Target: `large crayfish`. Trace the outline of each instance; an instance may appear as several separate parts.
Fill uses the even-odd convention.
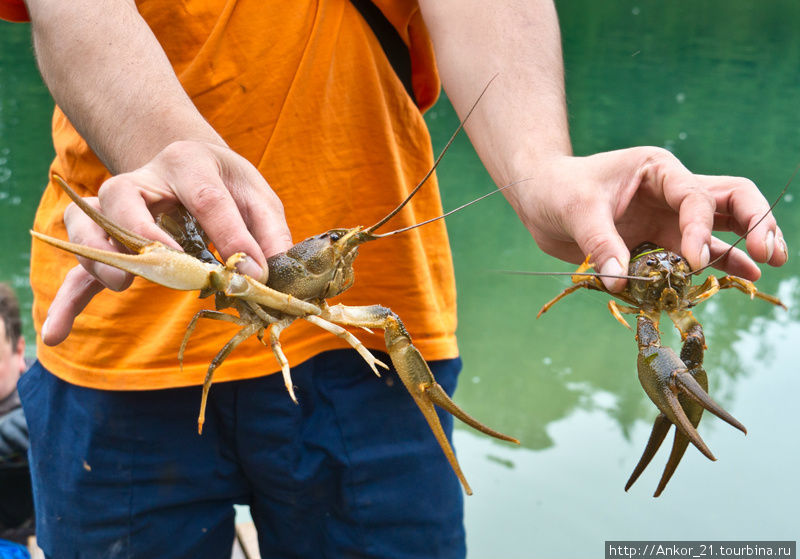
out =
[[[469,425],[493,437],[517,443],[514,439],[485,426],[470,416],[455,404],[436,381],[421,354],[412,344],[410,337],[399,317],[389,309],[379,305],[352,307],[339,304],[330,307],[325,300],[346,291],[354,282],[353,264],[359,245],[389,234],[377,235],[374,231],[396,213],[420,187],[421,182],[403,203],[382,220],[368,228],[335,229],[307,239],[268,259],[269,274],[266,285],[234,270],[241,255],[233,255],[224,265],[208,250],[206,238],[193,217],[184,210],[168,218],[162,216],[161,225],[181,246],[184,252],[172,249],[115,225],[75,193],[64,180],[56,176],[56,180],[78,206],[109,234],[134,254],[115,253],[75,244],[32,231],[34,237],[69,252],[116,267],[167,287],[182,290],[200,290],[200,297],[215,295],[216,310],[201,310],[192,318],[179,351],[180,362],[188,340],[198,320],[204,318],[230,322],[242,328],[218,353],[210,363],[204,383],[198,427],[202,431],[206,402],[214,371],[241,342],[254,335],[266,345],[264,337],[267,332],[272,351],[280,364],[288,394],[295,400],[288,362],[283,353],[279,340],[280,332],[297,319],[305,320],[347,341],[365,360],[377,375],[377,366],[389,367],[373,356],[359,340],[341,325],[383,329],[388,353],[399,376],[423,414],[454,471],[469,495],[471,491],[436,415],[435,404]],[[225,308],[233,308],[239,316],[220,312]]]
[[[654,496],[661,494],[682,458],[690,441],[711,461],[715,458],[696,430],[705,408],[744,433],[746,428],[708,395],[708,379],[702,364],[706,345],[702,327],[692,314],[691,308],[714,295],[721,289],[733,288],[785,308],[778,298],[759,292],[752,282],[733,276],[717,277],[709,276],[702,285],[693,286],[691,282],[692,272],[687,261],[681,256],[650,243],[643,243],[632,251],[628,273],[630,279],[622,293],[610,293],[596,276],[585,273],[592,267],[588,257],[572,276],[574,284],[542,307],[537,317],[545,312],[566,295],[583,288],[601,291],[619,299],[628,305],[619,305],[612,299],[608,304],[611,314],[626,327],[630,328],[621,313],[637,314],[637,341],[639,349],[637,364],[639,380],[648,396],[661,412],[656,418],[648,443],[625,488],[629,489],[653,458],[672,424],[677,426],[671,453]],[[672,348],[661,346],[658,324],[662,312],[666,312],[681,334],[683,346],[679,357]]]

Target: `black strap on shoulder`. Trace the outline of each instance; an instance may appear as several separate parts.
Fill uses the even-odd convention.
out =
[[[408,48],[397,31],[380,10],[371,0],[350,0],[372,30],[395,72],[413,101],[417,103],[412,86],[411,73],[411,60]]]

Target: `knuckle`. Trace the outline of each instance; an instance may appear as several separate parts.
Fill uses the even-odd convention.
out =
[[[705,188],[699,185],[693,184],[687,186],[687,193],[682,204],[690,204],[701,211],[705,210],[708,215],[708,219],[713,220],[713,213],[716,209],[716,201],[713,195]]]
[[[246,244],[243,239],[235,236],[228,236],[221,242],[215,244],[221,256],[226,259],[235,254],[240,252],[244,252],[241,247],[246,246]]]
[[[123,173],[112,177],[103,182],[98,191],[98,199],[100,199],[102,204],[102,200],[112,198],[116,196],[121,192],[129,188],[132,181],[132,176],[136,172],[131,172],[127,173]]]
[[[170,143],[162,149],[162,151],[156,156],[168,165],[179,165],[184,163],[191,159],[193,154],[196,149],[195,143],[187,140],[181,140]]]
[[[734,189],[739,189],[755,191],[761,192],[753,181],[745,177],[732,177],[731,182]]]
[[[228,201],[229,193],[220,186],[209,182],[203,182],[196,186],[190,196],[193,211],[201,214],[205,214],[215,210],[215,209]]]
[[[641,168],[643,172],[653,168],[664,169],[677,165],[683,168],[683,166],[674,154],[665,148],[653,146],[642,146],[633,149],[641,159]]]
[[[75,219],[79,217],[83,213],[78,207],[75,203],[70,203],[66,208],[64,212],[64,223],[69,229],[70,223],[74,223]]]

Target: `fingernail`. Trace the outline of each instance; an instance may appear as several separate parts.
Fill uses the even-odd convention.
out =
[[[265,282],[267,274],[266,270],[259,266],[250,256],[244,256],[236,265],[237,270],[241,273],[247,275],[256,280],[261,282]]]
[[[600,274],[617,275],[623,275],[625,273],[621,264],[617,258],[611,258],[604,263],[600,270]],[[601,280],[607,289],[614,291],[615,289],[623,280],[619,278],[601,277]]]
[[[49,317],[47,317],[41,328],[41,336],[42,340],[44,340],[47,334],[48,325],[49,321]]]
[[[701,250],[700,257],[700,268],[706,267],[710,261],[710,249],[708,244],[704,244]]]
[[[775,234],[773,230],[769,230],[766,236],[765,242],[767,251],[767,256],[766,261],[770,260],[774,252],[775,244]]]
[[[788,248],[786,244],[785,239],[781,236],[779,239],[779,244],[785,258],[788,262]]]

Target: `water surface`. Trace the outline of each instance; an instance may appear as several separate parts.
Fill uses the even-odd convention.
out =
[[[765,269],[758,288],[779,295],[789,307],[788,312],[731,291],[717,295],[694,312],[705,328],[708,348],[705,363],[713,396],[748,427],[747,437],[707,413],[699,430],[719,460],[712,463],[691,447],[661,498],[651,498],[666,460],[672,436],[628,494],[622,490],[644,447],[656,412],[636,380],[634,336],[609,317],[606,295],[584,292],[571,295],[538,320],[534,317],[540,306],[568,285],[568,280],[499,275],[491,270],[573,270],[540,252],[501,199],[449,220],[459,292],[459,336],[465,367],[456,397],[460,404],[490,424],[523,440],[522,449],[495,442],[465,429],[455,435],[462,465],[476,493],[466,501],[470,558],[599,557],[606,539],[797,539],[798,449],[794,395],[799,393],[800,326],[798,322],[800,233],[794,186],[775,211],[790,248],[789,264],[780,269]],[[747,176],[756,182],[769,200],[778,194],[800,161],[800,39],[797,33],[800,5],[792,2],[598,2],[558,1],[563,34],[570,122],[575,153],[581,155],[638,145],[656,145],[672,150],[693,172]],[[444,160],[440,175],[447,207],[485,190],[488,179],[464,141]],[[435,145],[441,146],[457,121],[444,101],[429,114]],[[679,342],[670,330],[663,339],[676,348]]]

